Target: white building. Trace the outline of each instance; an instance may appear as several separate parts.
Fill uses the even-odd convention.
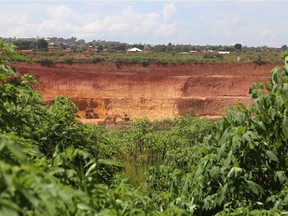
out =
[[[142,52],[142,50],[135,47],[129,49],[126,51],[131,52]]]
[[[222,54],[229,54],[231,52],[227,51],[220,51],[217,53]]]

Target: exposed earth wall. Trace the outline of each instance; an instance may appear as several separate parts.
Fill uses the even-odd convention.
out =
[[[126,113],[131,119],[147,117],[152,120],[157,119],[173,118],[177,115],[186,113],[192,109],[198,115],[211,118],[217,118],[223,115],[228,107],[236,103],[240,103],[249,104],[249,89],[254,82],[258,81],[262,82],[269,81],[270,72],[277,64],[271,64],[258,65],[253,63],[221,64],[208,63],[202,64],[169,64],[165,65],[157,64],[152,64],[145,66],[138,64],[119,64],[112,62],[102,62],[94,64],[78,63],[68,64],[64,63],[60,64],[54,64],[49,67],[38,64],[18,63],[13,65],[20,74],[29,73],[35,75],[40,84],[34,87],[43,94],[44,100],[50,103],[56,95],[65,95],[69,97],[79,106],[81,119],[85,119],[85,110],[89,105],[101,120],[110,115],[118,115],[122,116]]]

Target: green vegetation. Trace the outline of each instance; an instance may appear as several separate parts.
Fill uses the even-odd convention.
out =
[[[22,40],[16,41],[13,43],[21,50],[31,50],[44,51],[48,51],[48,42],[46,40],[42,39],[39,39],[35,40],[26,40],[20,41]]]
[[[41,95],[30,87],[30,82],[35,82],[34,78],[28,75],[18,78],[12,68],[5,64],[18,57],[12,45],[4,44],[0,41],[1,66],[0,71],[0,184],[0,215],[93,215],[97,214],[104,215],[120,215],[138,213],[144,215],[148,212],[153,212],[153,206],[148,198],[142,197],[121,178],[115,175],[123,170],[123,166],[118,162],[112,159],[114,152],[105,139],[100,136],[96,127],[89,125],[84,125],[75,120],[77,113],[77,108],[70,99],[62,96],[56,97],[53,104],[50,108],[42,102]]]
[[[279,55],[281,51],[286,51],[288,46],[284,45],[280,48],[258,47],[247,47],[237,43],[233,46],[213,46],[208,45],[204,46],[196,45],[175,45],[170,43],[167,45],[155,45],[155,46],[139,44],[130,45],[126,43],[103,41],[94,41],[86,43],[84,39],[83,41],[73,37],[69,39],[57,38],[51,38],[46,40],[42,39],[6,39],[6,41],[12,41],[24,55],[33,61],[49,67],[52,64],[46,62],[48,58],[51,63],[65,63],[69,64],[78,63],[97,63],[107,61],[114,62],[118,67],[122,64],[141,64],[146,67],[152,64],[179,64],[202,63],[253,63],[260,65],[267,63],[279,63]],[[125,52],[132,47],[136,47],[145,51],[135,53]],[[226,54],[218,53],[225,51]]]
[[[42,58],[37,61],[37,62],[41,64],[42,66],[51,67],[53,64],[53,60],[49,58]]]
[[[148,215],[286,215],[288,210],[288,74],[281,66],[272,71],[271,82],[254,84],[249,91],[254,103],[250,106],[238,104],[227,110],[227,115],[218,122],[213,122],[195,117],[191,113],[172,120],[154,121],[143,119],[136,120],[130,125],[111,131],[101,126],[84,124],[75,120],[78,108],[68,97],[57,96],[50,107],[44,104],[39,93],[33,90],[29,84],[37,82],[31,75],[18,76],[8,64],[17,59],[26,60],[14,51],[13,45],[4,43],[0,40],[0,211],[0,215]]]
[[[65,53],[57,51],[53,52],[31,52],[25,53],[25,56],[35,62],[37,62],[45,66],[55,63],[64,63],[68,64],[79,63],[91,63],[96,64],[102,62],[115,62],[115,64],[119,66],[122,64],[140,64],[146,67],[152,64],[160,64],[164,65],[173,64],[180,64],[203,63],[216,63],[220,64],[225,63],[254,63],[257,65],[261,65],[265,63],[280,63],[280,53],[278,52],[232,52],[230,54],[208,53],[175,53],[177,54],[169,53],[141,52],[142,53],[84,53],[80,55],[73,53]],[[49,59],[49,64],[46,64]]]

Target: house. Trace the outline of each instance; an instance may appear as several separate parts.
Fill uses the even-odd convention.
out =
[[[134,47],[127,50],[129,52],[142,52],[142,50],[137,48],[138,47]]]
[[[60,48],[58,45],[52,42],[48,44],[48,51],[53,51],[61,49]]]
[[[220,51],[217,53],[222,54],[229,54],[231,52],[227,51]]]

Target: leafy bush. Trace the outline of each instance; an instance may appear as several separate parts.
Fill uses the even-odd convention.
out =
[[[72,57],[65,57],[63,60],[63,62],[67,64],[71,64],[75,62],[75,59]]]
[[[51,67],[53,64],[54,63],[52,59],[48,58],[42,58],[37,61],[37,62],[41,64],[42,66]]]
[[[139,213],[143,215],[155,213],[155,208],[148,197],[144,197],[116,176],[123,168],[121,164],[110,157],[113,153],[109,152],[108,143],[96,133],[97,127],[82,124],[74,119],[77,115],[77,108],[70,99],[60,96],[55,98],[53,105],[49,107],[42,102],[40,94],[32,89],[29,84],[35,81],[33,77],[28,75],[18,78],[12,68],[1,64],[0,69],[0,183],[0,215],[104,215],[108,214],[119,215]],[[0,39],[0,58],[2,63],[13,59],[14,52],[13,47],[5,46]],[[6,48],[9,48],[9,58],[7,57]]]
[[[173,153],[178,149],[184,149],[190,146],[198,145],[211,131],[214,125],[212,121],[197,118],[192,116],[191,114],[180,116],[174,120],[166,119],[162,121],[154,121],[152,122],[147,119],[140,119],[134,120],[130,126],[121,129],[108,132],[105,136],[110,142],[114,144],[115,151],[118,152],[114,156],[123,163],[125,168],[124,175],[128,177],[128,178],[133,186],[138,187],[145,179],[151,166],[156,166],[161,165],[163,161],[170,160]],[[181,160],[180,158],[174,159],[174,162]]]
[[[288,183],[287,143],[288,133],[288,114],[287,110],[288,102],[288,72],[283,68],[277,68],[272,71],[271,82],[263,83],[255,83],[250,90],[250,94],[254,102],[252,106],[236,105],[227,111],[227,116],[223,117],[210,137],[201,144],[187,148],[178,149],[167,153],[167,158],[161,166],[152,168],[145,189],[154,201],[165,210],[172,206],[176,206],[196,215],[214,215],[218,213],[222,215],[230,214],[241,215],[245,212],[250,215],[265,214],[278,214],[288,212],[288,196],[286,195]]]
[[[105,61],[105,59],[101,57],[95,57],[97,58],[92,58],[90,61],[90,62],[95,64],[101,62]]]
[[[260,66],[261,65],[268,63],[264,60],[263,61],[260,55],[256,60],[255,60],[252,62]]]

